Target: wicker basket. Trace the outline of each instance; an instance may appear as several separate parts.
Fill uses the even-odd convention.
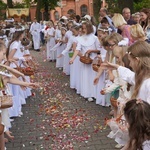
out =
[[[22,69],[18,71],[22,72],[24,75],[29,76],[34,75],[34,70],[32,68],[28,67],[24,68],[19,68]]]
[[[93,59],[92,66],[93,70],[97,72],[98,72],[98,70],[102,62],[102,59],[100,55],[98,55]]]
[[[92,63],[92,67],[94,71],[98,72],[98,70],[100,66],[101,65],[93,64]]]
[[[4,125],[2,124],[0,124],[0,136],[4,131]]]
[[[90,54],[85,53],[85,55],[84,56],[80,56],[80,61],[85,64],[92,64],[93,60],[90,58]]]
[[[12,97],[11,95],[2,95],[4,96],[0,96],[0,109],[2,109],[9,108],[13,106],[13,102]]]

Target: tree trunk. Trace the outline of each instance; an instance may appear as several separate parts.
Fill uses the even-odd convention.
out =
[[[48,5],[47,0],[44,5],[45,6],[44,10],[45,8],[45,20],[48,21],[49,19],[49,3]]]
[[[7,4],[8,8],[13,8],[13,5],[12,0],[7,0]]]
[[[41,11],[40,13],[42,2],[41,0],[37,0],[36,15],[36,18],[38,22],[40,21]]]

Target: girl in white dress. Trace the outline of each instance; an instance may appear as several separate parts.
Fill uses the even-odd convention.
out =
[[[80,71],[81,73],[80,68],[81,62],[79,60],[79,55],[81,54],[78,54],[78,55],[74,61],[74,62],[70,67],[70,88],[75,89],[77,89],[78,86],[79,88],[79,85],[77,85],[80,81]],[[72,47],[72,52],[71,50],[72,54],[76,49],[78,42],[78,40],[80,36],[79,37],[79,32],[80,26],[74,25],[73,25],[71,29],[74,37],[72,40],[73,40]],[[78,88],[78,93],[79,93],[79,89]]]
[[[69,61],[70,59],[68,54],[72,47],[72,42],[73,44],[72,39],[72,33],[71,28],[73,25],[73,21],[69,21],[67,25],[67,29],[68,29],[65,35],[65,41],[67,44],[66,48],[62,53],[64,56],[64,60],[63,71],[66,75],[70,75],[70,68]]]
[[[93,59],[97,55],[96,53],[100,52],[100,44],[98,38],[94,35],[93,34],[93,28],[91,23],[89,22],[84,22],[82,25],[82,30],[84,35],[83,35],[79,38],[76,50],[74,53],[73,57],[71,58],[70,63],[71,65],[74,61],[74,60],[77,56],[79,52],[83,55],[86,53],[91,53],[90,56]],[[96,89],[94,85],[93,84],[94,77],[96,73],[93,71],[92,66],[91,64],[83,64],[82,62],[81,67],[81,80],[80,78],[81,84],[81,96],[85,97],[83,98],[88,98],[88,100],[93,100],[93,98],[91,98],[96,96]]]
[[[16,33],[15,31],[13,39],[11,42],[7,51],[6,55],[8,59],[8,60],[12,61],[11,60],[15,61],[15,62],[19,67],[22,63],[27,66],[23,57],[23,52],[21,50],[21,41],[24,36],[24,29],[23,32],[21,28],[18,29],[16,29]],[[23,91],[20,86],[16,85],[10,85],[10,88],[13,94],[14,97],[15,95],[14,101],[15,101],[12,109],[10,109],[10,115],[13,116],[20,115],[18,116],[22,115],[22,110],[21,112],[22,107],[23,106],[21,105],[26,103],[25,98],[24,92]],[[11,63],[10,65],[12,68],[16,68],[16,65]],[[17,112],[18,112],[18,114],[14,113]]]
[[[60,42],[60,45],[57,49],[57,55],[56,64],[56,68],[61,68],[59,69],[63,68],[64,64],[64,60],[65,61],[63,56],[62,53],[63,51],[66,47],[65,35],[67,30],[65,27],[61,27],[61,31],[60,29],[61,33],[61,37],[58,41],[59,44]]]
[[[48,27],[49,27],[46,32],[46,35],[44,36],[46,36],[48,40],[47,41],[46,47],[47,49],[47,60],[49,60],[54,61],[56,58],[56,51],[51,50],[55,45],[56,44],[55,41],[55,29],[53,28],[53,24],[50,22],[48,22]]]
[[[104,58],[105,58],[105,60],[103,59],[105,63],[107,61],[115,63],[113,52],[112,52],[115,47],[116,46],[117,46],[120,41],[123,40],[122,36],[117,33],[113,33],[109,35],[102,39],[103,42],[104,40],[106,41],[101,43],[105,43],[104,46],[105,44],[104,48],[105,46],[105,50],[107,50],[107,52],[105,56],[105,57],[104,56],[104,55],[103,53],[102,58]],[[111,84],[109,77],[108,77],[111,73],[110,71],[106,73],[102,67],[100,66],[98,70],[98,72],[94,80],[94,84],[97,85],[97,84],[101,85],[100,81],[102,82],[103,80],[105,83],[102,83],[104,84],[97,89],[101,91],[102,88],[104,88],[104,86],[106,83],[106,81],[108,85]],[[103,106],[108,106],[106,105],[110,103],[105,99],[105,97],[100,94],[99,93],[99,98],[97,98],[96,104],[99,104]],[[104,71],[106,75],[105,74],[106,78],[104,79],[103,79],[104,77]],[[99,81],[99,80],[101,76],[101,80]],[[108,98],[109,100],[109,97],[107,94]]]

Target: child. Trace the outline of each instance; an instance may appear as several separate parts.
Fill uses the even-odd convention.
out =
[[[143,100],[138,99],[134,99],[127,102],[125,107],[124,110],[124,115],[128,124],[127,123],[129,135],[129,140],[128,144],[121,150],[149,150],[150,148],[150,104],[149,104]]]
[[[107,122],[110,127],[112,131],[109,133],[108,137],[110,138],[114,138],[117,143],[119,143],[114,147],[119,148],[125,145],[127,141],[128,137],[129,136],[125,136],[127,132],[121,130],[120,129],[120,124],[117,123],[116,118],[120,117],[124,122],[125,120],[123,115],[122,117],[123,112],[122,114],[123,110],[122,109],[124,105],[127,101],[129,99],[131,99],[132,93],[131,86],[129,90],[128,87],[128,86],[127,82],[126,82],[119,77],[117,71],[113,70],[113,74],[115,78],[114,79],[113,83],[108,87],[102,90],[104,94],[113,92],[117,87],[119,90],[119,96],[116,100],[117,108],[115,107],[113,107],[114,113],[114,118],[109,120],[108,122]],[[121,60],[124,58],[127,48],[128,47],[122,46],[120,47],[118,46],[117,45],[113,51],[113,53],[116,59],[116,64],[118,64],[122,66],[127,65]],[[124,134],[122,133],[124,132]]]
[[[48,24],[48,29],[47,29],[45,37],[46,35],[47,39],[47,43],[46,45],[47,51],[47,60],[52,61],[56,60],[56,51],[51,50],[55,45],[56,44],[55,41],[55,28],[54,30],[52,22],[48,22],[47,26]]]
[[[60,31],[61,29],[61,37],[58,41],[57,39],[58,43],[60,43],[60,45],[57,49],[57,53],[56,64],[56,68],[59,68],[61,70],[62,69],[64,65],[63,66],[65,59],[64,61],[64,57],[61,57],[64,55],[61,55],[61,54],[66,47],[65,39],[65,35],[67,30],[65,26],[63,27],[61,27]]]
[[[94,35],[93,34],[93,28],[92,24],[88,21],[82,23],[82,27],[83,35],[78,39],[78,43],[75,51],[73,56],[70,60],[70,64],[72,64],[79,53],[80,52],[84,55],[89,53],[92,59],[96,57],[96,53],[100,52],[100,44],[98,38]],[[93,98],[91,97],[96,97],[96,89],[92,83],[95,75],[95,73],[92,68],[92,64],[87,64],[81,63],[81,96],[88,99],[88,101],[93,101]]]
[[[114,60],[114,56],[112,52],[116,45],[118,45],[118,44],[122,39],[123,41],[123,37],[119,34],[117,33],[113,33],[107,37],[107,41],[108,41],[107,47],[108,49],[107,50],[106,57],[104,62],[109,61],[107,62],[112,62]],[[103,69],[100,67],[96,76],[94,80],[94,81],[95,86],[98,82],[100,77],[103,72]]]

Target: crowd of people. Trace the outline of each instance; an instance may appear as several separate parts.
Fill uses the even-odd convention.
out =
[[[52,20],[37,22],[36,17],[30,25],[23,23],[14,24],[11,20],[6,22],[1,22],[0,41],[0,65],[1,69],[0,74],[1,78],[1,92],[0,97],[3,97],[7,95],[12,96],[13,106],[5,109],[1,108],[2,101],[0,101],[0,125],[5,127],[5,131],[0,134],[0,148],[3,150],[5,146],[4,132],[5,132],[9,138],[13,138],[9,130],[11,127],[11,117],[19,117],[24,114],[21,112],[22,105],[26,103],[25,99],[32,94],[30,88],[35,88],[39,85],[35,83],[30,83],[30,77],[26,76],[15,69],[16,65],[24,67],[29,67],[29,62],[32,58],[28,49],[31,44],[30,39],[32,37],[33,45],[33,49],[37,52],[41,51],[41,46],[46,46],[46,57],[47,61],[54,62],[56,61],[56,67],[70,77],[70,88],[76,90],[76,93],[80,95],[90,102],[95,101],[96,104],[107,107],[111,106],[111,110],[110,114],[113,118],[105,122],[111,127],[111,131],[107,137],[112,138],[117,142],[116,148],[122,148],[122,150],[150,150],[150,63],[150,8],[144,8],[139,12],[132,15],[129,8],[124,8],[122,14],[116,13],[111,17],[107,15],[107,8],[101,8],[99,14],[100,14],[98,26],[94,21],[94,17],[87,15],[80,17],[79,15],[67,17],[63,15],[56,24]],[[27,88],[23,90],[26,86]]]

